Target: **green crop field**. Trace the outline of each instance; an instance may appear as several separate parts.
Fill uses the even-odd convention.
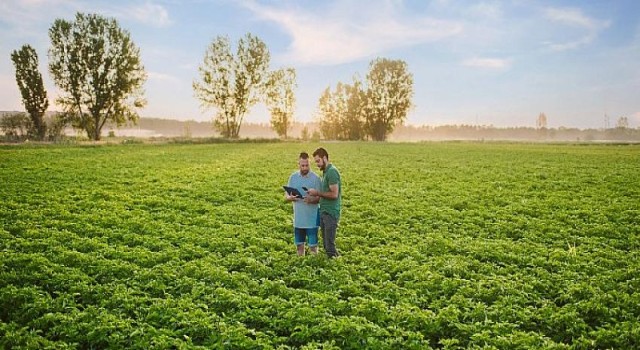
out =
[[[297,257],[293,243],[291,204],[284,201],[281,187],[296,168],[297,154],[303,150],[311,152],[320,144],[288,143],[233,143],[204,145],[148,144],[83,146],[0,146],[0,349],[274,349],[640,349],[640,145],[575,145],[484,143],[322,143],[343,176],[343,211],[336,243],[343,256],[333,261],[322,255]]]

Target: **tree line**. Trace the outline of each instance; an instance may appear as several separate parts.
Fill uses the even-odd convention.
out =
[[[339,140],[359,140],[370,139],[383,142],[396,126],[403,123],[412,104],[413,88],[413,77],[404,61],[379,58],[372,61],[364,83],[355,74],[352,84],[338,83],[333,91],[329,88],[325,89],[319,100],[319,116],[321,132],[326,139]]]
[[[95,14],[77,13],[73,21],[56,19],[49,30],[51,45],[48,51],[48,70],[60,94],[55,103],[63,110],[52,119],[46,120],[45,116],[49,103],[41,74],[38,69],[38,56],[34,48],[27,44],[12,52],[11,56],[16,72],[16,79],[27,115],[4,116],[0,122],[6,134],[24,134],[36,140],[54,139],[67,125],[86,132],[87,138],[100,141],[103,128],[108,124],[119,127],[127,123],[135,124],[139,119],[139,110],[146,105],[143,88],[147,75],[141,60],[140,51],[133,41],[129,32],[121,28],[116,20]],[[198,70],[199,76],[193,82],[194,94],[204,109],[213,109],[213,127],[225,138],[238,138],[244,118],[255,104],[263,102],[270,113],[270,125],[281,138],[288,138],[294,121],[296,77],[295,68],[287,67],[271,70],[270,53],[266,44],[256,36],[248,33],[239,39],[234,51],[228,36],[217,36],[206,49],[203,61]],[[369,71],[364,82],[355,78],[352,84],[338,83],[334,92],[328,87],[319,98],[318,117],[323,138],[341,140],[385,140],[394,127],[403,122],[411,105],[413,79],[404,61],[379,58],[371,62]]]
[[[57,18],[49,30],[51,45],[48,51],[49,63],[49,72],[55,84],[60,90],[60,95],[55,102],[62,108],[62,113],[55,114],[54,120],[47,123],[44,117],[49,103],[38,67],[38,57],[34,48],[27,44],[12,52],[11,57],[16,70],[16,80],[21,92],[22,100],[29,118],[25,123],[28,136],[38,140],[44,140],[49,127],[49,138],[55,137],[67,124],[84,131],[91,140],[100,140],[102,128],[108,121],[120,126],[130,121],[135,123],[139,117],[137,111],[146,104],[142,87],[147,75],[141,62],[139,49],[133,42],[129,33],[120,28],[116,20],[93,14],[77,13],[73,22]],[[2,120],[2,125],[20,122],[20,118],[13,114],[11,121]]]

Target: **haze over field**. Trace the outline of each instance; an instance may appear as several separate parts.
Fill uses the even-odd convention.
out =
[[[210,121],[213,111],[202,111],[193,95],[192,84],[208,44],[218,35],[228,35],[234,43],[248,31],[265,41],[271,51],[273,68],[295,67],[298,77],[296,120],[303,122],[313,121],[320,93],[340,82],[349,83],[355,73],[364,79],[370,61],[378,56],[407,61],[415,82],[414,106],[406,122],[416,125],[462,124],[506,126],[534,126],[540,112],[547,114],[549,127],[603,128],[607,114],[612,128],[619,117],[627,117],[632,128],[640,126],[640,23],[640,3],[634,0],[592,2],[572,1],[491,1],[479,2],[445,1],[254,1],[156,1],[4,0],[0,7],[0,110],[23,110],[9,53],[25,44],[33,45],[40,58],[41,69],[52,103],[57,94],[47,70],[48,30],[56,18],[72,19],[77,11],[115,17],[139,47],[149,78],[145,87],[148,103],[141,116],[203,121]],[[267,110],[259,104],[245,120],[252,123],[268,122]]]

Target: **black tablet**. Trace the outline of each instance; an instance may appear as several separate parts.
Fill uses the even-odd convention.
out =
[[[303,198],[304,197],[302,193],[297,189],[293,187],[285,186],[283,186],[283,188],[288,194],[299,198]]]

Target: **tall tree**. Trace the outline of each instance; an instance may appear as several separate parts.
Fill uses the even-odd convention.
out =
[[[342,125],[344,138],[347,140],[361,140],[365,138],[364,121],[364,115],[367,102],[366,92],[363,88],[362,82],[354,76],[353,85],[345,85],[346,105]]]
[[[341,129],[342,119],[341,115],[343,111],[339,93],[342,91],[342,83],[338,83],[335,94],[332,92],[330,87],[328,87],[324,90],[319,99],[319,103],[318,107],[319,111],[318,117],[320,122],[320,131],[325,139],[332,140],[337,140],[341,138]]]
[[[382,58],[378,58],[370,63],[370,70],[367,76],[367,104],[365,116],[365,128],[373,140],[380,141],[386,140],[387,135],[392,132],[396,125],[401,124],[406,118],[408,111],[412,104],[413,88],[413,76],[408,70],[408,65],[403,60],[393,60]]]
[[[365,138],[364,127],[364,115],[366,104],[366,95],[361,82],[355,76],[353,85],[345,84],[339,81],[333,93],[329,87],[324,91],[319,100],[319,112],[320,126],[322,133],[326,139],[337,140],[360,140]]]
[[[130,121],[136,123],[139,118],[136,109],[141,108],[145,105],[142,86],[146,80],[146,73],[141,61],[139,48],[134,44],[128,31],[121,29],[115,19],[102,17],[102,15],[77,13],[74,21],[56,20],[49,31],[52,46],[49,50],[49,69],[56,84],[63,93],[57,100],[74,127],[85,130],[90,139],[100,140],[103,127],[108,120],[120,126]]]
[[[616,123],[616,128],[621,129],[627,129],[629,126],[629,122],[627,117],[619,117]]]
[[[22,101],[28,114],[31,119],[31,129],[29,133],[38,140],[43,140],[46,135],[46,124],[44,120],[44,116],[49,104],[46,91],[44,87],[42,76],[38,68],[38,57],[34,48],[29,45],[23,45],[20,50],[14,50],[11,55],[12,60],[16,70],[16,80],[22,97]]]
[[[266,85],[266,104],[269,110],[271,117],[270,123],[272,127],[280,137],[287,139],[289,129],[293,123],[293,115],[295,107],[295,95],[293,90],[296,85],[295,80],[296,76],[294,68],[287,68],[274,71],[269,73]]]
[[[547,127],[547,118],[545,114],[544,113],[540,113],[536,121],[536,125],[538,129],[546,129]]]
[[[243,118],[260,99],[267,75],[270,62],[270,54],[265,43],[248,32],[238,43],[236,54],[232,55],[229,37],[219,36],[214,39],[206,51],[203,64],[199,68],[201,81],[194,81],[193,87],[196,97],[200,100],[202,108],[216,108],[216,114],[213,121],[216,128],[225,138],[238,138]]]

